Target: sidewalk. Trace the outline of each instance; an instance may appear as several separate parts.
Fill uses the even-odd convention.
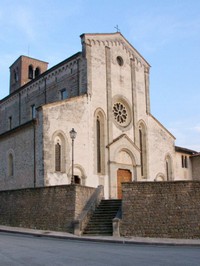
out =
[[[200,239],[179,239],[163,238],[159,238],[137,237],[124,237],[102,236],[78,236],[65,232],[60,232],[44,230],[38,230],[16,227],[2,226],[1,224],[0,228],[0,232],[16,233],[35,236],[40,237],[47,237],[58,238],[74,240],[82,241],[103,242],[111,243],[128,244],[140,244],[161,245],[180,245],[199,246],[200,248]]]

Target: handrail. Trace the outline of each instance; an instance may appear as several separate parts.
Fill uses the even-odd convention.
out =
[[[101,185],[99,186],[98,186],[85,206],[80,214],[74,222],[74,234],[79,236],[83,234],[82,233],[88,222],[92,214],[101,201],[104,197],[104,189],[102,185]]]

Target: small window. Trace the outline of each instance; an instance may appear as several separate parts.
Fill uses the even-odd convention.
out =
[[[188,168],[188,160],[187,156],[183,156],[182,154],[181,158],[182,164],[182,168]]]
[[[12,116],[10,116],[8,121],[9,125],[9,129],[12,129]]]
[[[13,73],[14,77],[14,82],[18,82],[19,78],[18,73],[18,68],[16,71],[15,69]]]
[[[35,105],[32,105],[31,108],[31,118],[34,119],[36,118],[36,110]]]
[[[62,89],[61,92],[61,100],[63,100],[67,98],[67,93],[66,89]]]
[[[39,76],[41,72],[39,67],[37,67],[35,71],[35,77],[38,77]]]
[[[123,66],[123,62],[124,64],[123,59],[121,56],[117,56],[117,58],[116,59],[119,66]]]
[[[185,156],[185,168],[189,167],[188,166],[187,160],[187,156]]]
[[[14,175],[14,169],[13,156],[11,152],[8,157],[8,175],[9,177]]]
[[[185,164],[184,160],[184,156],[182,154],[181,159],[182,163],[182,167],[183,169]]]

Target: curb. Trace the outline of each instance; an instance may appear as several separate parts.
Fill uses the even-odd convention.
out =
[[[173,246],[193,246],[200,247],[200,240],[198,239],[168,239],[170,238],[165,239],[147,238],[137,238],[129,239],[129,240],[124,238],[118,239],[116,239],[111,236],[108,238],[99,236],[89,237],[71,235],[64,232],[46,231],[30,229],[24,228],[8,227],[4,226],[6,227],[0,227],[0,232],[5,233],[9,233],[36,237],[53,238],[70,240],[79,241],[85,241],[99,243],[106,243],[121,244],[136,245],[140,245]]]

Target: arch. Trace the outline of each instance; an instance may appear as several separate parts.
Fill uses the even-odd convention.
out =
[[[29,65],[28,70],[28,77],[29,79],[33,79],[34,77],[34,72],[33,65]]]
[[[94,127],[95,137],[94,135],[95,142],[95,146],[94,144],[95,150],[95,162],[96,160],[95,167],[95,172],[98,174],[104,174],[105,172],[105,124],[106,118],[105,120],[105,115],[104,111],[100,108],[99,108],[95,111],[94,116]]]
[[[166,177],[167,181],[169,181],[173,180],[173,171],[172,162],[172,158],[170,154],[167,154],[165,157],[165,163]]]
[[[154,181],[165,181],[165,175],[162,173],[158,173],[155,178]]]
[[[145,123],[142,119],[140,122],[139,120],[139,142],[140,152],[141,170],[141,177],[143,178],[147,178],[147,128]]]
[[[52,154],[53,154],[52,159],[53,172],[66,172],[66,141],[64,133],[61,131],[57,131],[53,134],[52,141],[53,139],[52,144],[53,142],[52,149],[53,149]]]
[[[39,67],[38,66],[35,70],[35,77],[38,77],[41,73],[41,71]]]
[[[77,180],[77,182],[79,177],[80,181],[79,179],[80,182],[78,183],[74,182],[77,184],[84,185],[85,185],[87,177],[85,173],[85,172],[84,168],[80,165],[79,164],[75,164],[74,167],[74,177],[76,177],[75,181]],[[68,177],[71,183],[71,181],[72,170],[71,166],[68,173]]]
[[[115,156],[116,160],[117,163],[127,165],[136,166],[136,163],[135,158],[131,151],[129,149],[125,148],[122,148],[117,151]]]

